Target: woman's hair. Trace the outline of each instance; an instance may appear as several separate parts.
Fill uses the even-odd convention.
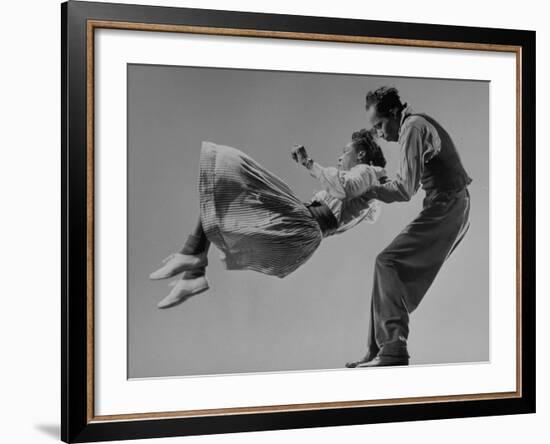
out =
[[[375,106],[376,111],[380,116],[387,117],[395,110],[400,111],[405,107],[402,103],[397,89],[392,87],[384,86],[374,91],[368,92],[366,96],[366,110],[371,106]]]
[[[365,129],[361,129],[361,130],[353,132],[352,137],[352,142],[356,150],[365,152],[364,163],[371,164],[374,166],[385,167],[386,161],[380,146],[375,141],[371,132]]]

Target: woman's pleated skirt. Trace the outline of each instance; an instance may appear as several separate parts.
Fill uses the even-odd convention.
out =
[[[322,239],[322,233],[318,224],[307,208],[283,181],[260,165],[250,157],[237,149],[203,141],[201,150],[199,184],[200,210],[202,225],[208,239],[222,251],[221,258],[228,270],[252,270],[273,276],[284,277],[291,273],[307,261],[318,247]]]

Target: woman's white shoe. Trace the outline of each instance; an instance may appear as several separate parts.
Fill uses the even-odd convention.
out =
[[[206,275],[189,279],[181,279],[176,283],[168,296],[167,296],[157,304],[157,307],[161,309],[169,308],[180,304],[184,302],[189,298],[193,296],[201,293],[209,289],[209,284]]]
[[[206,253],[195,255],[190,255],[178,253],[174,253],[163,260],[164,264],[161,268],[150,274],[149,278],[153,280],[164,279],[172,277],[184,271],[186,271],[204,267],[207,265],[207,257]]]

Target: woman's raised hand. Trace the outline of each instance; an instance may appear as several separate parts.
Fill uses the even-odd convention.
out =
[[[294,161],[304,166],[306,165],[309,159],[309,157],[306,148],[302,145],[294,145],[292,149],[291,150],[291,156]]]

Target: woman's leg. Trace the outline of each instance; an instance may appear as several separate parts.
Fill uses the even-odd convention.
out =
[[[178,280],[169,294],[157,304],[158,308],[164,309],[176,306],[184,302],[190,297],[201,293],[209,289],[209,285],[205,275],[207,262],[206,258],[210,244],[202,228],[200,217],[194,231],[188,237],[184,245],[178,253],[174,255],[173,264],[178,264],[189,258],[204,258],[204,260],[195,267],[184,270],[181,279]]]
[[[207,238],[202,227],[201,221],[199,216],[193,233],[189,235],[186,242],[179,252],[181,255],[192,255],[207,254],[210,246],[210,242]],[[206,263],[204,266],[199,267],[189,270],[183,272],[182,279],[192,279],[206,275],[205,274]]]
[[[208,251],[210,244],[204,232],[201,221],[199,216],[194,231],[189,235],[184,246],[180,249],[179,253],[185,255],[197,255]]]
[[[210,244],[202,228],[201,222],[199,218],[194,230],[188,237],[183,247],[176,253],[169,256],[162,267],[151,274],[149,279],[163,279],[172,277],[183,272],[193,272],[188,276],[195,277],[204,275],[204,270],[207,264],[207,255]],[[183,278],[189,278],[187,275]]]

